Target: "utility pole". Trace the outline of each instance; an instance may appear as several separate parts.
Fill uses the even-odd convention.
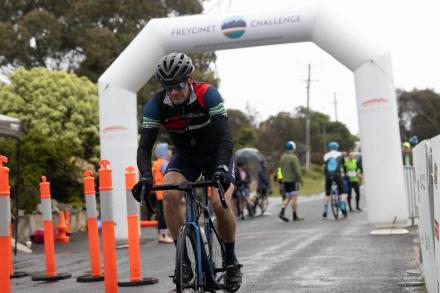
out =
[[[332,103],[334,104],[335,118],[336,123],[338,121],[337,110],[337,105],[338,103],[336,94],[335,92],[333,93],[334,101]]]
[[[316,80],[311,80],[311,65],[309,62],[308,67],[308,77],[306,81],[307,83],[306,87],[307,95],[306,117],[306,149],[307,147],[306,154],[306,170],[310,169],[311,154],[310,135],[310,82]]]

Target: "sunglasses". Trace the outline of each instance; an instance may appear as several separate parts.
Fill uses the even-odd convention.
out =
[[[186,84],[186,81],[181,81],[181,82],[173,84],[162,84],[163,89],[164,89],[168,92],[172,92],[172,90],[176,90],[179,91],[183,90]]]

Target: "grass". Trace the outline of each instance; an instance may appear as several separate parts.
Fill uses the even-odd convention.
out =
[[[322,167],[318,165],[312,165],[309,171],[302,170],[303,177],[303,181],[304,185],[300,188],[300,195],[310,195],[318,193],[324,192],[324,176]],[[273,190],[272,195],[279,196],[279,187],[277,183],[272,183]]]

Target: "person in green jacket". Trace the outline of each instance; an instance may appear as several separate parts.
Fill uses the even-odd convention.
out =
[[[347,198],[349,210],[353,211],[351,204],[351,198],[352,190],[353,188],[356,194],[356,210],[361,211],[362,211],[359,205],[360,201],[360,192],[359,183],[361,175],[361,170],[356,159],[353,158],[353,155],[350,151],[348,158],[345,159],[344,164],[344,170],[345,174],[348,178],[349,182],[348,191],[348,198]]]
[[[302,186],[302,176],[299,162],[298,158],[294,153],[296,148],[296,144],[292,141],[288,141],[286,145],[286,152],[282,156],[280,160],[280,165],[283,176],[283,181],[285,198],[282,204],[282,208],[279,214],[279,218],[287,222],[289,218],[285,216],[285,210],[291,200],[292,211],[293,213],[293,221],[300,221],[304,219],[297,216],[297,197],[299,193],[300,183]]]

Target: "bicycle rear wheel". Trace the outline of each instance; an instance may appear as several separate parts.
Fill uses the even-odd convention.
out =
[[[339,214],[339,205],[338,194],[333,191],[332,191],[330,196],[331,202],[331,206],[332,212],[334,216],[334,217],[337,221]]]
[[[176,252],[175,277],[176,289],[176,293],[193,292],[198,292],[202,293],[205,292],[204,287],[199,284],[197,276],[198,274],[198,263],[196,239],[194,231],[192,227],[188,225],[184,225],[179,232],[177,243]]]

